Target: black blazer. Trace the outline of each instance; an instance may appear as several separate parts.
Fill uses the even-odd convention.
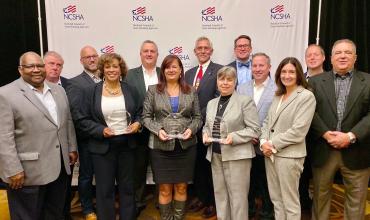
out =
[[[143,72],[141,64],[140,66],[129,70],[125,80],[130,85],[136,88],[138,93],[137,100],[138,98],[138,103],[143,104],[147,92],[146,90],[144,77]],[[148,146],[149,137],[150,133],[148,129],[144,127],[142,131],[142,132],[137,135],[138,141],[137,139],[138,144],[142,145],[143,146]],[[160,68],[156,66],[156,70],[158,79],[159,79],[160,72]]]
[[[347,101],[342,123],[342,132],[352,132],[356,135],[357,139],[356,143],[351,145],[347,148],[340,150],[343,160],[345,166],[353,170],[368,168],[370,164],[370,76],[369,74],[354,70],[352,82]],[[330,71],[310,78],[309,83],[313,90],[317,102],[315,114],[311,125],[308,144],[311,152],[313,166],[320,167],[324,165],[332,149],[332,148],[322,136],[327,130],[336,130],[337,121],[336,104],[334,78],[334,73]]]
[[[65,90],[67,87],[68,83],[68,79],[64,77],[60,76],[61,85]]]
[[[76,134],[78,142],[85,140],[88,136],[84,136],[76,120],[81,117],[80,115],[80,111],[82,100],[83,89],[90,86],[95,84],[95,83],[91,77],[84,71],[81,74],[73,78],[69,79],[67,84],[66,91],[70,106],[70,109],[76,132]]]
[[[103,136],[103,130],[107,125],[104,118],[101,107],[101,102],[103,86],[103,81],[94,85],[88,87],[83,90],[82,108],[80,108],[80,113],[76,119],[79,125],[82,132],[89,138],[88,143],[89,151],[93,153],[102,154],[106,153],[109,149],[109,143],[108,139]],[[126,82],[122,81],[121,84],[121,88],[124,96],[126,109],[132,117],[132,122],[139,122],[142,109],[141,104],[138,103],[136,97],[138,96],[137,91]],[[127,134],[128,141],[129,147],[134,148],[136,145],[135,138],[134,138],[136,134]]]
[[[204,74],[201,81],[198,90],[197,88],[197,93],[198,95],[200,108],[203,119],[205,119],[206,114],[206,110],[208,102],[212,99],[219,96],[219,93],[217,89],[217,71],[224,66],[221,65],[216,63],[214,63],[211,61]],[[198,68],[198,66],[196,66],[192,68],[185,72],[185,81],[191,86],[193,86],[194,79],[196,76],[196,72]]]

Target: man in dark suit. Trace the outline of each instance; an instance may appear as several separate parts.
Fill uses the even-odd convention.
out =
[[[64,219],[63,209],[65,202],[65,194],[67,182],[67,175],[71,174],[70,165],[75,163],[77,159],[77,147],[75,133],[67,98],[62,88],[54,84],[44,81],[46,76],[44,63],[39,55],[34,52],[26,52],[20,57],[18,69],[21,77],[11,83],[0,88],[0,173],[0,177],[4,182],[8,183],[7,194],[11,218],[15,220],[54,219]]]
[[[200,64],[185,72],[185,80],[189,85],[193,85],[197,90],[199,99],[199,103],[203,119],[205,119],[207,105],[208,101],[218,96],[217,85],[216,86],[217,78],[217,71],[223,66],[219,64],[214,63],[210,60],[213,50],[211,41],[206,37],[201,37],[196,40],[194,51],[199,63]],[[194,188],[196,197],[189,205],[189,211],[197,212],[205,207],[207,208],[203,211],[203,217],[209,218],[216,215],[211,169],[209,161],[206,160],[207,147],[203,145],[201,131],[197,132],[198,139],[197,154],[194,177]]]
[[[137,89],[139,96],[135,98],[137,98],[139,103],[143,104],[146,94],[149,85],[153,85],[158,83],[158,79],[160,72],[160,68],[156,66],[158,55],[158,50],[157,46],[154,41],[149,40],[145,40],[142,44],[140,50],[141,65],[139,67],[135,68],[129,70],[126,79],[129,85],[130,85]],[[142,132],[138,134],[138,145],[135,151],[135,193],[136,207],[138,210],[138,216],[141,210],[143,210],[146,206],[145,196],[146,176],[149,157],[149,152],[148,143],[150,131],[145,128],[143,128]]]
[[[69,99],[72,116],[75,123],[76,133],[80,157],[80,161],[78,183],[78,189],[82,207],[82,211],[87,220],[95,220],[96,218],[93,205],[93,188],[92,184],[93,176],[93,168],[90,153],[88,150],[88,137],[84,135],[76,120],[81,114],[80,110],[82,94],[83,89],[93,84],[101,81],[100,77],[100,73],[98,69],[98,55],[95,49],[90,46],[86,46],[81,49],[80,56],[80,61],[83,66],[84,70],[81,74],[69,80],[66,91]]]
[[[63,70],[64,61],[61,55],[58,53],[54,51],[48,51],[44,56],[44,60],[46,76],[46,80],[53,83],[60,85],[66,90],[67,84],[68,79],[62,76],[61,77],[62,68]]]
[[[58,53],[54,51],[48,51],[44,56],[43,60],[44,60],[46,76],[46,81],[51,82],[59,85],[66,89],[68,81],[68,79],[64,77],[60,76],[63,68],[64,61],[61,55]],[[64,211],[65,219],[67,220],[71,220],[72,218],[70,212],[72,196],[72,188],[71,184],[73,173],[73,171],[74,165],[71,165],[71,175],[68,175],[65,204]]]
[[[252,46],[250,37],[246,35],[239,35],[234,41],[234,54],[236,58],[236,60],[227,65],[235,68],[237,72],[237,87],[240,85],[247,83],[247,82],[252,80],[251,61]]]
[[[310,78],[309,83],[313,89],[314,94],[317,101],[316,111],[311,125],[309,146],[312,152],[313,180],[314,185],[313,212],[312,218],[318,220],[329,219],[330,205],[333,179],[337,170],[340,170],[344,180],[345,192],[344,219],[364,219],[367,190],[370,172],[370,129],[370,75],[353,69],[357,58],[355,45],[351,40],[343,39],[335,42],[332,49],[331,61],[333,69],[317,76]]]

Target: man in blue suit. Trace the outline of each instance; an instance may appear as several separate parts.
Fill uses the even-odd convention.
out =
[[[257,107],[259,117],[259,121],[261,126],[266,117],[274,96],[276,88],[275,82],[270,76],[270,70],[271,66],[270,61],[270,57],[264,53],[257,53],[252,56],[252,68],[253,80],[239,86],[238,91],[239,93],[247,95],[253,98]],[[252,218],[255,214],[257,209],[255,201],[256,197],[260,196],[262,200],[262,208],[259,219],[274,219],[273,209],[273,205],[270,199],[267,184],[264,157],[258,146],[258,140],[254,140],[254,143],[256,155],[252,160],[250,187],[248,198],[249,202],[249,217]]]
[[[237,72],[237,87],[252,80],[251,63],[251,58],[252,48],[251,39],[249,36],[245,35],[239,35],[234,41],[234,52],[236,59],[235,61],[234,61],[227,65],[235,68]]]

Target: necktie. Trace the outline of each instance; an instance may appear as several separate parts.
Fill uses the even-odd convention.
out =
[[[250,66],[250,61],[249,61],[246,63],[238,62],[238,67],[242,67],[245,66],[243,67],[249,68]]]
[[[202,80],[203,74],[202,65],[200,65],[199,68],[199,70],[197,74],[195,83],[195,87],[197,90],[200,84],[201,78]]]

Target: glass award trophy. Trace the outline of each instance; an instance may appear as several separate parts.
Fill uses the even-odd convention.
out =
[[[187,127],[188,123],[189,120],[184,118],[180,113],[171,113],[164,119],[163,123],[163,127],[166,132],[169,139],[184,139],[183,134]]]
[[[223,144],[227,136],[228,132],[227,126],[225,121],[219,116],[216,116],[216,117],[213,123],[213,128],[211,128],[212,133],[210,134],[208,140],[210,142],[216,142],[222,144]]]
[[[131,133],[131,132],[128,128],[131,123],[132,123],[132,119],[130,113],[127,111],[121,109],[119,110],[113,110],[109,116],[108,115],[108,120],[109,126],[113,131],[115,135],[119,135]]]

